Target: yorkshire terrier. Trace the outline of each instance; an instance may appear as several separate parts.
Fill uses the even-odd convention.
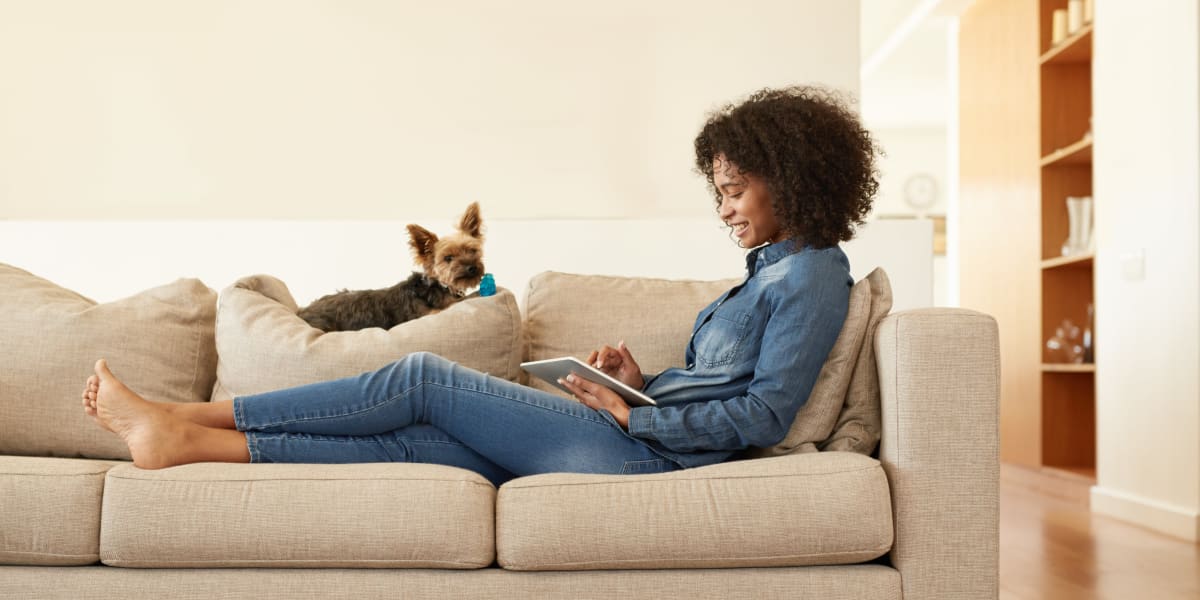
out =
[[[407,226],[415,262],[423,271],[414,271],[408,279],[388,288],[370,290],[342,291],[319,298],[296,314],[314,327],[324,331],[351,331],[374,327],[389,329],[398,324],[440,311],[463,299],[469,289],[479,285],[484,274],[482,222],[478,203],[471,203],[459,221],[458,232],[442,238],[415,223]]]

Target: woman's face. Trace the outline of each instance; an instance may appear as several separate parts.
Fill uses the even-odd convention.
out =
[[[714,183],[722,198],[718,211],[719,216],[724,223],[731,227],[733,234],[739,241],[739,245],[745,248],[752,248],[763,244],[781,241],[785,237],[775,216],[771,200],[765,182],[760,178],[752,174],[740,171],[734,164],[726,160],[722,154],[715,158],[713,163]]]

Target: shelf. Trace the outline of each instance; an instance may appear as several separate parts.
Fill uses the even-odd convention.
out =
[[[1051,64],[1056,65],[1078,63],[1090,63],[1092,56],[1092,40],[1093,24],[1088,23],[1079,30],[1041,55],[1040,64],[1045,65]]]
[[[1041,260],[1041,266],[1043,270],[1059,268],[1091,268],[1095,255],[1094,253],[1084,253]]]
[[[1094,363],[1043,363],[1041,368],[1043,372],[1050,373],[1096,373],[1096,367]]]
[[[1031,410],[1027,427],[1038,435],[1024,438],[1038,440],[1037,463],[1044,474],[1093,485],[1095,481],[1096,450],[1097,366],[1093,363],[1056,363],[1051,361],[1065,359],[1067,355],[1048,351],[1044,344],[1067,319],[1083,328],[1085,323],[1093,323],[1089,308],[1095,306],[1096,251],[1061,256],[1061,250],[1071,226],[1065,198],[1094,196],[1093,83],[1094,25],[1086,23],[1057,44],[1048,45],[1055,13],[1065,7],[1068,0],[1036,0],[1040,17],[1037,40],[1038,66],[1029,65],[1038,88],[1034,91],[1038,117],[1031,126],[1038,132],[1036,145],[1028,150],[1036,162],[1037,194],[1040,255],[1040,314],[1030,316],[1040,327],[1039,345],[1029,348],[1038,362],[1024,382],[1039,383],[1035,410]],[[1092,202],[1092,216],[1098,214],[1100,203]]]
[[[1096,484],[1096,469],[1092,467],[1052,466],[1044,466],[1041,471],[1048,475],[1059,477],[1084,483]]]
[[[1082,139],[1067,146],[1055,150],[1041,159],[1041,166],[1045,167],[1055,165],[1092,165],[1092,138],[1089,133]]]

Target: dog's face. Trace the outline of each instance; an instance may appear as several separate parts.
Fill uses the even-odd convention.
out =
[[[414,223],[407,226],[410,236],[410,243],[416,263],[425,271],[426,275],[435,279],[448,288],[460,295],[469,289],[478,286],[484,273],[482,223],[478,203],[472,203],[461,218],[457,232],[441,238]]]

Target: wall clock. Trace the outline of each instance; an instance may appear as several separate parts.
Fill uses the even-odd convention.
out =
[[[936,179],[928,173],[918,173],[911,176],[903,183],[903,199],[908,206],[921,213],[930,208],[936,203],[938,195],[938,187]]]

